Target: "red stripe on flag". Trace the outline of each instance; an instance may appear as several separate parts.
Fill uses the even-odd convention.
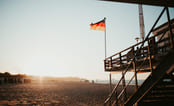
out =
[[[90,24],[91,28],[89,29],[93,30],[96,30],[105,31],[105,24],[104,20],[103,20],[99,22],[94,24]]]

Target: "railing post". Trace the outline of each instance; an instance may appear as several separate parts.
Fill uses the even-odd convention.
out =
[[[120,63],[120,67],[122,64],[122,60],[121,53],[119,53]]]
[[[136,59],[134,57],[133,62],[134,73],[135,79],[135,89],[137,92],[138,86],[137,77],[136,64]],[[133,53],[135,56],[134,50],[134,46],[132,47]],[[138,50],[137,49],[137,51],[138,51]]]
[[[172,28],[171,24],[169,11],[167,6],[165,7],[166,9],[167,17],[168,21],[168,25],[170,32],[170,41],[171,45],[170,45],[172,49],[174,49],[174,45],[173,36]]]
[[[106,72],[106,60],[104,60],[104,68]]]
[[[112,57],[110,57],[110,62],[111,64],[110,65],[112,69]]]

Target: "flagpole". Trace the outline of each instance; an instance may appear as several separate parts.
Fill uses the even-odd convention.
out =
[[[106,47],[106,18],[104,18],[105,24],[105,28],[104,35],[105,39],[104,37],[105,41],[105,59],[107,57],[107,53],[106,50],[107,52]]]
[[[105,59],[107,56],[107,52],[106,39],[106,18],[104,18],[105,24],[104,39],[105,39]],[[112,90],[112,86],[110,85],[112,85],[111,78],[111,73],[109,73],[109,89],[110,93]]]
[[[107,39],[106,38],[106,19],[104,16],[104,19],[98,22],[93,24],[93,23],[90,24],[91,28],[89,29],[95,30],[99,30],[104,31],[104,44],[105,48],[104,46],[105,52],[105,60],[107,56],[107,48],[106,43]],[[110,87],[109,91],[111,92],[112,91],[112,87],[111,84],[112,86],[111,77],[111,71],[109,74],[109,89]],[[101,23],[103,24],[100,24]],[[103,26],[103,25],[104,25],[105,26]],[[103,28],[104,27],[104,30]]]

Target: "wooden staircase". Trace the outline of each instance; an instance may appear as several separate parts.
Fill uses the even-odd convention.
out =
[[[165,7],[162,11],[161,13],[152,27],[144,41],[140,42],[109,57],[104,60],[105,70],[105,71],[110,72],[121,72],[122,76],[118,83],[115,86],[112,91],[107,98],[104,104],[105,106],[109,105],[110,106],[120,106],[124,105],[127,106],[131,106],[135,105],[136,106],[163,105],[174,106],[174,42],[172,28],[174,28],[174,19],[172,20],[168,17],[168,22],[163,25],[164,28],[156,33],[152,36],[150,37],[151,33],[155,30],[155,27],[161,17],[165,11],[166,9],[167,16],[169,16],[168,13],[168,8]],[[138,82],[137,74],[144,72],[143,73],[149,72],[150,74],[140,86]],[[135,82],[135,92],[131,95],[127,95],[127,88],[134,80]],[[129,72],[134,72],[134,74],[126,84],[125,82],[125,77],[128,73]],[[119,90],[120,86],[122,86],[122,87],[121,91]],[[166,34],[170,36],[166,37]]]
[[[149,106],[148,103],[153,104],[155,104],[157,102],[160,103],[164,103],[162,102],[166,100],[163,98],[169,99],[166,97],[170,97],[171,100],[173,96],[174,97],[174,91],[167,91],[170,89],[174,88],[174,78],[173,74],[174,70],[174,50],[170,51],[168,55],[165,56],[165,57],[157,67],[153,72],[144,82],[139,88],[124,104],[126,106],[131,106],[135,103],[138,103],[146,105],[146,102],[148,106]],[[171,93],[169,95],[169,92],[173,92]],[[163,93],[163,95],[161,94],[159,93]],[[173,104],[174,102],[174,101],[172,101]],[[172,99],[174,100],[174,98]],[[156,102],[154,101],[156,100]]]
[[[155,86],[151,88],[149,92],[145,95],[144,96],[140,101],[139,99],[138,105],[143,106],[159,105],[163,105],[174,106],[174,76],[172,75],[168,75],[166,74],[164,78],[163,78],[156,84],[155,85]]]

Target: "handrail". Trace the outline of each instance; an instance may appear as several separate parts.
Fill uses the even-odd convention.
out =
[[[142,41],[138,43],[133,45],[134,46],[131,46],[115,54],[106,58],[105,60],[106,60],[119,54],[130,49],[131,48],[140,44],[145,41]]]
[[[131,63],[133,63],[138,53],[139,51],[140,53],[140,49],[141,51],[143,47],[145,42],[152,38],[158,36],[159,34],[153,36],[153,37],[149,37],[151,33],[154,29],[159,20],[163,14],[166,8],[164,8],[157,19],[149,32],[146,37],[144,41],[138,43],[132,46],[130,46],[130,47],[123,50],[122,51],[115,54],[105,59],[104,61],[106,61],[106,60],[111,58],[121,53],[134,47],[139,45],[140,44],[141,44],[140,48],[136,51],[132,59],[131,61],[130,59]],[[113,95],[117,89],[124,77],[128,70],[131,65],[132,64],[128,64],[128,65],[124,71],[123,70],[122,76],[117,84],[109,95],[105,102],[104,101],[105,106],[107,102],[108,103],[113,96]],[[132,80],[129,80],[128,84],[124,87],[120,94],[116,97],[116,101],[119,99],[127,87],[133,79],[135,76],[134,74],[132,78],[130,79]],[[116,103],[115,101],[114,103]]]

